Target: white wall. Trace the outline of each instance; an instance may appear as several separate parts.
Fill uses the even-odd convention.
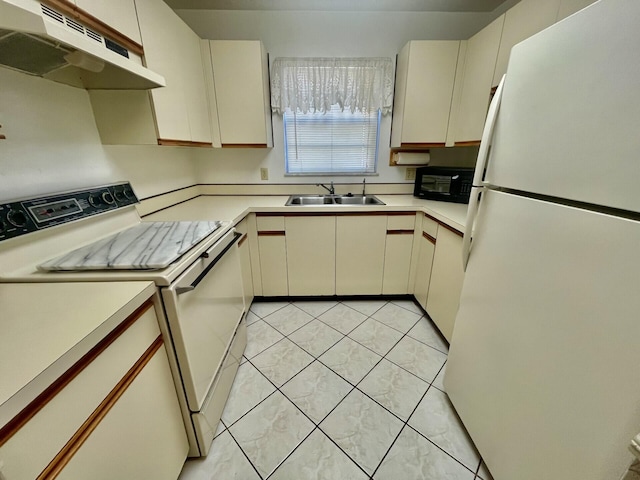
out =
[[[283,56],[376,56],[393,58],[408,40],[435,39],[467,39],[498,15],[497,14],[422,12],[326,12],[300,11],[241,11],[177,10],[178,14],[203,38],[216,39],[260,39],[265,45],[271,59]],[[325,177],[285,177],[282,118],[277,115],[273,115],[274,148],[268,150],[230,149],[197,151],[195,165],[200,183],[315,183],[332,179]],[[378,162],[378,176],[366,178],[369,183],[390,183],[405,182],[405,168],[388,166],[391,122],[391,115],[382,118]],[[456,157],[450,152],[432,151],[432,159]],[[259,170],[262,166],[269,168],[269,182],[261,182]],[[336,181],[345,182],[359,179],[335,177]],[[459,152],[466,157],[470,154]]]
[[[130,180],[138,196],[143,198],[197,183],[191,157],[191,150],[186,148],[151,146],[102,146],[86,91],[24,74],[0,67],[0,131],[8,138],[0,141],[0,202],[65,190],[76,189],[122,180]]]

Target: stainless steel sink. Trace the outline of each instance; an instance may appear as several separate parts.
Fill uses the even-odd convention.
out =
[[[291,195],[285,205],[286,206],[300,206],[337,205],[386,205],[376,197],[372,195]]]

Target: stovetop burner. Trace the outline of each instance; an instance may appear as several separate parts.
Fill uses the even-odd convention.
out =
[[[82,247],[38,265],[38,270],[43,271],[129,270],[152,270],[166,268],[194,246],[223,225],[220,221],[178,221],[176,222],[144,222],[86,246]]]

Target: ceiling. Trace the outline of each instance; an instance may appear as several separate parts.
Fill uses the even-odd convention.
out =
[[[459,12],[492,12],[508,0],[164,0],[174,9],[239,10],[291,10],[322,11],[406,11]]]

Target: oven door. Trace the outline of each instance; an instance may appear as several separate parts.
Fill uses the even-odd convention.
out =
[[[209,249],[193,264],[169,287],[161,289],[168,322],[176,353],[189,407],[192,412],[199,412],[230,347],[235,332],[243,316],[244,306],[240,259],[235,244],[239,237],[234,228]]]

